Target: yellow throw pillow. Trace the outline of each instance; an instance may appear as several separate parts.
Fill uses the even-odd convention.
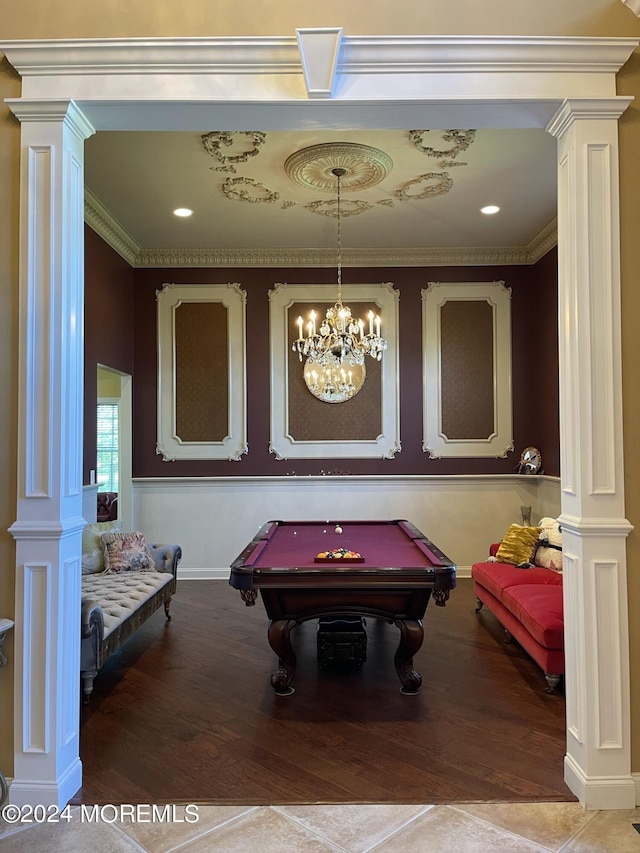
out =
[[[496,561],[504,563],[510,563],[515,565],[532,562],[538,543],[538,538],[541,531],[541,527],[526,527],[514,523],[509,528],[503,538],[496,554]]]

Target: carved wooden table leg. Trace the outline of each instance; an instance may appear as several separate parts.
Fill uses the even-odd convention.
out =
[[[397,620],[396,624],[400,630],[400,641],[394,657],[394,663],[402,685],[401,692],[407,694],[416,694],[421,690],[422,677],[414,668],[413,658],[422,645],[424,633],[422,621],[416,620]]]
[[[296,657],[291,642],[291,631],[297,623],[293,620],[273,620],[269,622],[268,633],[268,640],[271,647],[279,659],[278,669],[271,675],[271,684],[276,693],[282,695],[289,695],[295,692],[290,685],[296,670]]]

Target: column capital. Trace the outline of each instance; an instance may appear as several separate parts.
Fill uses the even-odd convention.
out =
[[[5,101],[12,112],[21,123],[30,122],[66,122],[82,140],[88,138],[97,131],[74,100],[70,99],[40,100],[25,100],[17,98],[10,98]]]
[[[618,120],[634,99],[629,96],[618,96],[611,98],[578,98],[566,99],[545,128],[552,136],[561,137],[576,120]]]

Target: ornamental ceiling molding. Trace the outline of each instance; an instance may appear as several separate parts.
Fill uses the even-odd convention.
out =
[[[555,222],[544,230],[546,251],[540,251],[544,243],[536,236],[527,246],[481,247],[439,247],[427,248],[342,250],[342,267],[401,267],[512,265],[530,265],[535,263],[558,242]],[[137,255],[134,267],[139,268],[181,267],[224,268],[242,267],[249,268],[281,268],[286,267],[309,268],[335,268],[335,251],[318,249],[236,249],[220,250],[198,249],[144,249]]]
[[[85,223],[91,227],[105,242],[133,267],[138,266],[137,260],[142,250],[140,246],[129,233],[125,230],[100,201],[89,189],[85,186],[84,201],[84,213]]]
[[[295,183],[309,190],[334,193],[336,188],[335,169],[342,169],[341,188],[345,193],[367,190],[381,183],[393,170],[393,159],[380,149],[362,143],[342,141],[318,144],[302,148],[287,157],[283,165],[285,174]],[[394,207],[397,202],[423,200],[448,193],[453,187],[454,181],[447,171],[437,172],[431,171],[405,181],[399,188],[391,189],[389,195],[372,203],[361,199],[344,199],[341,209],[342,217],[354,216],[373,209],[375,205]],[[281,200],[280,209],[300,207],[314,214],[337,218],[337,198],[315,200],[305,203],[290,199],[282,199],[279,192],[249,176],[239,176],[226,179],[220,186],[221,192],[228,200],[257,204],[273,204]],[[210,168],[214,171],[237,173],[237,166],[258,155],[267,138],[267,133],[258,131],[212,131],[201,136],[204,149],[223,165]],[[428,157],[442,158],[437,166],[441,169],[469,165],[456,159],[458,154],[470,147],[476,138],[477,130],[437,130],[426,129],[407,131],[407,140]],[[432,142],[436,142],[436,135],[449,147],[439,148],[424,144],[428,134],[433,134]],[[220,147],[235,148],[238,142],[238,154],[223,154]]]
[[[331,249],[190,249],[142,248],[89,190],[85,188],[84,214],[86,223],[133,268],[225,268],[230,267],[263,268],[283,267],[318,268],[335,266],[335,251]],[[557,222],[555,218],[524,246],[480,247],[449,247],[384,249],[342,249],[342,266],[347,267],[409,267],[467,265],[530,265],[535,263],[557,244]]]
[[[249,158],[257,155],[266,138],[266,133],[258,131],[212,131],[202,136],[203,148],[222,165],[210,167],[213,171],[236,173],[236,164],[247,162]],[[235,154],[224,154],[221,146],[231,149],[239,138],[245,142],[245,149]]]
[[[295,152],[284,161],[284,171],[292,181],[307,189],[317,190],[334,194],[336,190],[336,180],[334,169],[339,168],[344,170],[340,183],[342,192],[350,192],[367,189],[380,183],[392,170],[393,162],[390,156],[380,149],[365,144],[348,142],[332,142],[305,147]]]

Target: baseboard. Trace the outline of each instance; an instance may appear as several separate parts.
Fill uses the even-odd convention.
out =
[[[223,580],[228,581],[230,574],[230,568],[201,568],[179,567],[177,575],[178,580]]]
[[[12,805],[19,806],[37,805],[42,806],[56,806],[61,810],[80,789],[82,782],[82,765],[80,759],[76,757],[62,775],[55,780],[45,780],[12,778],[9,788],[9,801]]]
[[[638,800],[638,782],[640,775],[636,778],[631,775],[627,776],[607,777],[585,777],[581,767],[567,754],[564,761],[564,778],[567,785],[580,802],[585,810],[634,809]]]

